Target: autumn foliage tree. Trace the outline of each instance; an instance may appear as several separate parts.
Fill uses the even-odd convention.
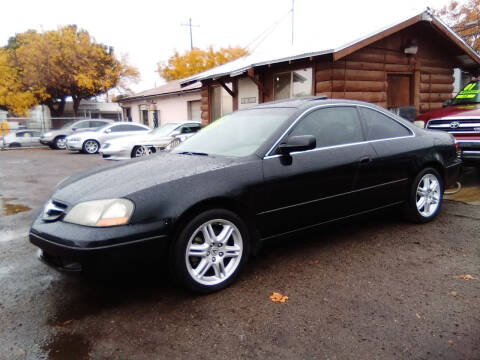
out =
[[[127,63],[126,59],[116,59],[112,48],[95,42],[87,31],[78,29],[73,25],[61,27],[57,30],[40,33],[32,30],[17,35],[9,40],[8,46],[0,49],[0,106],[6,107],[17,115],[23,114],[32,106],[38,104],[44,104],[48,106],[52,115],[58,116],[62,115],[67,97],[72,97],[74,110],[77,115],[80,100],[104,93],[115,86],[125,86],[125,81],[138,78],[138,71]]]
[[[449,4],[443,7],[441,10],[435,11],[435,14],[439,16],[451,27],[471,46],[478,52],[480,51],[480,0],[469,0],[465,2],[460,2],[455,0],[451,0]]]
[[[213,47],[209,47],[207,50],[203,50],[196,48],[181,54],[176,51],[172,57],[170,57],[167,63],[159,63],[158,67],[158,71],[161,77],[168,81],[187,77],[201,72],[249,54],[246,49],[239,47],[232,47],[222,48],[217,51],[214,50]]]

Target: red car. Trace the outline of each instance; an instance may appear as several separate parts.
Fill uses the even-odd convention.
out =
[[[476,79],[465,86],[463,90],[452,100],[447,101],[443,108],[434,110],[421,115],[417,116],[417,120],[425,121],[425,128],[429,129],[447,131],[455,137],[463,160],[467,163],[471,163],[480,166],[480,79]]]

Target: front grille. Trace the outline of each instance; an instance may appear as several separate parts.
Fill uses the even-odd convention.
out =
[[[464,133],[473,134],[480,134],[480,119],[460,119],[452,118],[450,119],[440,119],[430,120],[427,125],[427,129],[437,130],[441,130],[446,131],[453,134],[460,134]]]
[[[67,205],[59,202],[57,201],[49,200],[47,204],[45,206],[43,212],[42,219],[45,221],[55,221],[61,218],[64,214],[66,209],[67,209]]]

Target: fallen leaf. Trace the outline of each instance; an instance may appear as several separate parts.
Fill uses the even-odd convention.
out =
[[[422,317],[417,313],[416,312],[416,317],[420,319]]]
[[[457,292],[456,291],[452,291],[451,290],[450,295],[455,296],[457,295]]]
[[[459,278],[466,280],[475,280],[478,279],[472,276],[473,275],[465,274],[467,275],[461,274],[463,275],[459,275]]]
[[[448,340],[449,345],[450,344],[453,344],[455,342],[452,340]]]
[[[271,301],[277,303],[285,303],[288,298],[288,297],[274,291],[270,297]]]
[[[64,326],[69,324],[73,322],[72,318],[71,320],[69,320],[55,324],[59,327]]]
[[[314,260],[313,259],[312,264],[318,264],[319,262],[319,260]]]

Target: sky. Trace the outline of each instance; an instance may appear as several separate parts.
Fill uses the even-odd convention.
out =
[[[98,42],[113,46],[117,55],[128,55],[130,63],[139,69],[142,79],[136,84],[130,84],[135,93],[164,84],[156,71],[158,62],[166,62],[175,50],[182,52],[190,49],[189,29],[185,25],[190,17],[193,24],[199,26],[192,29],[194,47],[205,48],[211,45],[215,48],[230,46],[250,46],[257,52],[268,52],[291,46],[292,21],[289,11],[292,7],[292,0],[244,0],[240,1],[220,0],[138,0],[134,1],[116,0],[84,0],[80,1],[60,0],[17,0],[2,2],[2,19],[0,23],[0,46],[6,45],[9,37],[29,29],[50,30],[62,25],[74,24],[90,33]],[[323,0],[294,0],[294,47],[321,50],[324,43],[331,43],[338,39],[354,39],[418,13],[428,8],[441,8],[449,0],[362,0],[327,1]],[[251,43],[275,23],[275,29],[264,41]]]

